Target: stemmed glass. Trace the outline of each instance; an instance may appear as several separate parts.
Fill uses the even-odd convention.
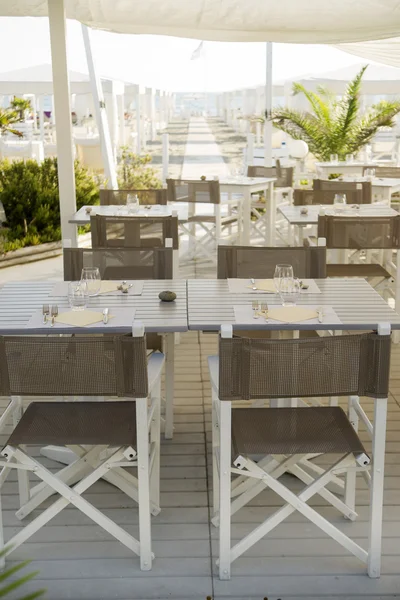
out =
[[[330,157],[330,161],[331,163],[336,165],[337,163],[338,165],[339,159],[338,154],[331,154]]]
[[[298,278],[291,277],[287,278],[280,279],[280,286],[279,293],[283,306],[295,306],[301,290],[301,284]]]
[[[348,154],[346,154],[345,160],[347,164],[352,164],[354,161],[354,155],[350,153]]]
[[[81,281],[86,283],[88,296],[93,297],[97,295],[100,291],[101,287],[101,279],[100,272],[98,267],[83,267],[81,274]]]
[[[79,311],[83,310],[87,307],[88,301],[88,294],[87,285],[86,281],[75,281],[69,282],[68,287],[68,299],[70,307],[74,311]]]

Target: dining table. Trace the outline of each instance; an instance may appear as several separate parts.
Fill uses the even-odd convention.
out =
[[[109,317],[107,324],[99,322],[84,326],[71,325],[59,323],[52,327],[50,321],[43,323],[42,308],[44,304],[57,305],[60,315],[69,309],[68,296],[68,282],[43,281],[6,283],[0,290],[0,335],[99,334],[127,334],[131,332],[133,320],[142,322],[146,332],[159,334],[165,337],[164,349],[166,362],[165,387],[166,410],[165,415],[165,436],[171,439],[173,435],[174,367],[175,345],[175,334],[187,331],[187,290],[185,280],[145,280],[139,293],[110,292],[89,298],[88,310],[101,312],[108,307]],[[177,298],[172,302],[162,302],[159,298],[159,293],[167,290],[175,292]]]
[[[303,206],[283,205],[279,205],[277,209],[287,221],[289,226],[287,245],[303,245],[306,228],[310,226],[316,226],[318,223],[318,219],[321,208],[327,214],[334,214],[342,216],[352,216],[360,218],[375,216],[396,216],[399,212],[384,204],[371,204],[347,205],[338,209],[332,205],[307,205]]]
[[[265,208],[267,215],[267,245],[275,245],[275,225],[276,201],[274,193],[274,183],[277,178],[238,176],[219,177],[220,188],[221,194],[226,193],[230,197],[237,194],[241,199],[241,226],[239,229],[239,243],[242,245],[250,245],[251,223],[251,196],[262,191],[266,200]]]
[[[123,205],[107,205],[83,206],[70,217],[69,223],[79,226],[90,224],[90,219],[91,215],[133,217],[166,217],[176,213],[179,222],[186,222],[188,219],[188,209],[187,204],[180,203],[165,205],[158,205],[140,206],[138,211],[134,212],[128,210],[127,206]]]

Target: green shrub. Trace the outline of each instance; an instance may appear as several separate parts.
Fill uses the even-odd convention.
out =
[[[119,189],[157,189],[162,187],[162,183],[157,174],[156,170],[148,166],[152,159],[150,155],[141,156],[133,153],[126,147],[122,147],[121,159],[118,168],[118,183]]]
[[[31,160],[10,162],[6,160],[0,162],[0,200],[3,205],[6,217],[3,232],[3,251],[5,252],[28,246],[61,240],[60,213],[57,166],[57,158],[47,158],[41,163]],[[99,199],[99,181],[84,167],[76,160],[75,165],[76,197],[77,208],[98,203]]]

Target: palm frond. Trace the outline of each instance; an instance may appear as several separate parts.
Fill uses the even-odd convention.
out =
[[[331,122],[331,112],[329,103],[326,102],[322,96],[315,93],[306,89],[302,84],[298,83],[293,83],[293,94],[296,95],[302,93],[307,99],[310,104],[313,111],[316,117],[320,119],[322,125],[328,129],[330,128]]]
[[[337,103],[337,115],[333,137],[334,146],[336,146],[335,150],[339,147],[346,145],[346,140],[351,134],[351,129],[358,117],[360,105],[360,93],[363,76],[368,65],[365,65],[352,81],[348,85],[342,100]]]
[[[272,112],[271,119],[274,126],[288,134],[294,139],[300,139],[305,141],[308,145],[311,152],[321,159],[325,154],[324,150],[326,135],[321,127],[318,119],[309,113],[304,113],[290,109],[276,109]]]

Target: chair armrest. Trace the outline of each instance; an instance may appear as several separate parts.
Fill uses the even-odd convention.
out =
[[[211,386],[218,395],[219,389],[219,356],[208,356],[208,363]]]
[[[148,384],[149,392],[151,392],[154,386],[157,382],[161,376],[163,367],[164,366],[165,358],[164,354],[159,352],[154,352],[150,357],[148,361]]]

